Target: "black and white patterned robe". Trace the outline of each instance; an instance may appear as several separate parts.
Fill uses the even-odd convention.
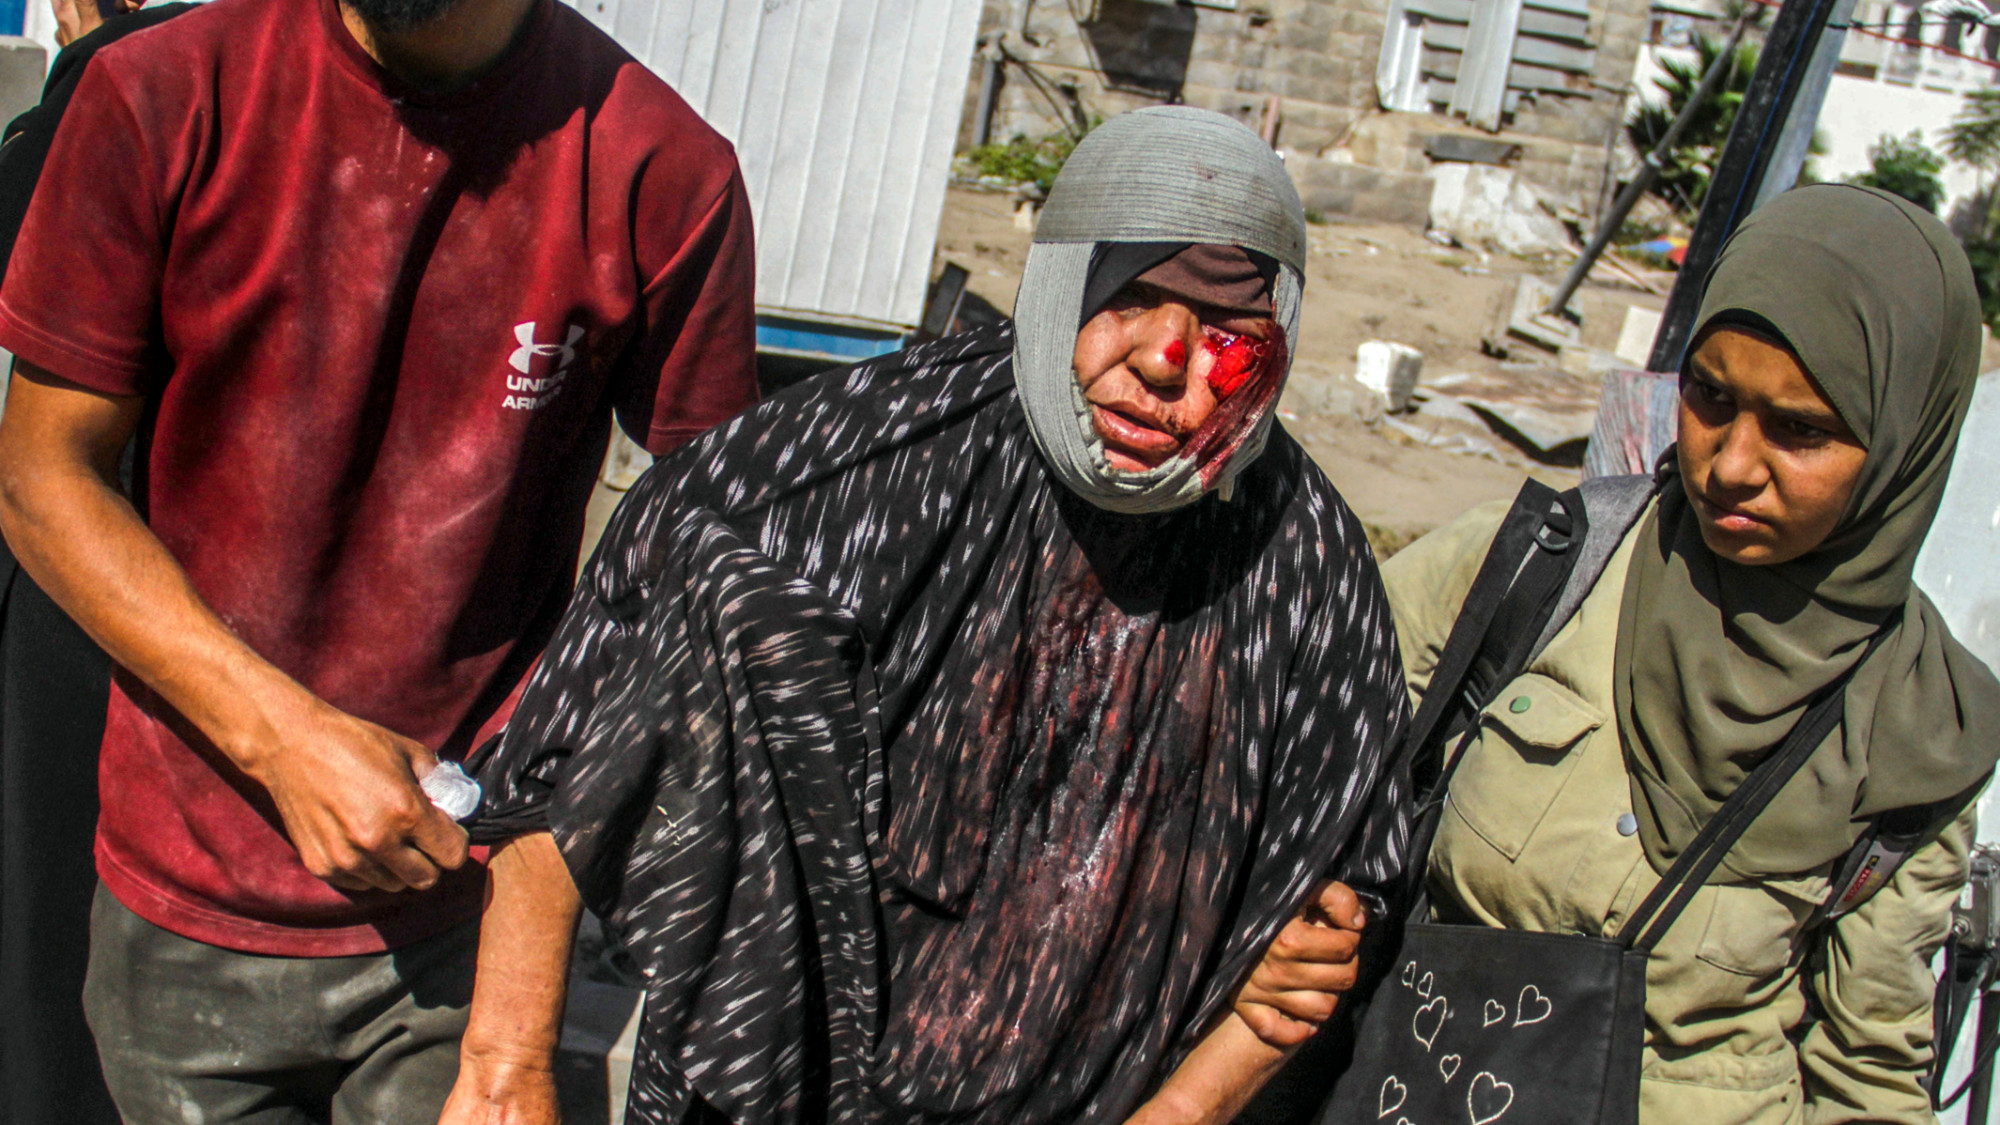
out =
[[[1392,751],[1406,716],[1390,612],[1359,523],[1295,443],[1279,432],[1228,503],[1213,496],[1167,516],[1118,516],[1090,507],[1046,476],[1015,396],[1008,328],[947,339],[824,377],[783,394],[657,463],[621,506],[506,734],[479,766],[489,797],[481,838],[551,828],[586,900],[621,936],[649,982],[628,1121],[678,1123],[693,1090],[737,1122],[1117,1122],[1139,1105],[1222,1012],[1228,995],[1319,877],[1378,887],[1399,872],[1407,818]]]

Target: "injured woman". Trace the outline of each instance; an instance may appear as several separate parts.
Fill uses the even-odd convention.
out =
[[[475,1000],[448,1122],[553,1122],[549,1076],[578,901],[602,916],[646,980],[628,1122],[1028,1123],[1226,1120],[1275,1064],[1289,1022],[1322,1019],[1352,975],[1362,896],[1393,883],[1406,859],[1406,784],[1395,758],[1407,707],[1391,617],[1361,524],[1274,417],[1298,323],[1307,234],[1298,197],[1272,150],[1236,121],[1170,106],[1116,117],[1081,142],[1049,195],[1010,325],[949,338],[823,376],[784,393],[656,463],[618,510],[505,734],[477,762],[488,795],[473,837],[496,843]],[[1285,979],[1264,954],[1282,934],[1290,950],[1316,944],[1344,975]]]

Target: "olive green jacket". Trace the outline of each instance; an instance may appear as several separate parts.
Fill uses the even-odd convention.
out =
[[[1916,854],[1872,900],[1831,926],[1803,933],[1806,919],[1829,892],[1830,869],[1802,872],[1792,878],[1712,885],[1700,891],[1654,952],[1648,969],[1647,1030],[1641,1098],[1641,1125],[1831,1125],[1838,1122],[1930,1123],[1934,1119],[1919,1081],[1932,1056],[1932,956],[1947,936],[1952,905],[1964,881],[1973,825],[1970,810]],[[1496,697],[1454,778],[1431,858],[1431,893],[1491,926],[1612,936],[1659,879],[1639,844],[1613,703],[1613,661],[1620,605],[1634,537],[1628,536],[1579,610],[1527,670]],[[1420,699],[1455,618],[1506,509],[1485,504],[1394,556],[1382,567],[1414,702]],[[1822,1018],[1808,1022],[1806,983],[1821,1002]]]

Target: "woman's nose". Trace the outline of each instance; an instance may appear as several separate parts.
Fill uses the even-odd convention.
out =
[[[1192,311],[1170,301],[1153,310],[1135,325],[1131,366],[1148,384],[1160,387],[1175,387],[1185,384],[1190,356],[1188,341],[1197,325]]]
[[[1768,481],[1768,469],[1764,457],[1766,442],[1760,429],[1745,412],[1739,412],[1725,430],[1711,467],[1712,484],[1720,488],[1731,491],[1759,491]]]

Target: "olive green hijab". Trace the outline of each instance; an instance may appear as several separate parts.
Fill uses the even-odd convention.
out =
[[[1887,623],[1895,629],[1848,685],[1844,720],[1743,837],[1724,864],[1745,878],[1807,873],[1844,854],[1878,812],[1972,795],[2000,755],[2000,682],[1955,639],[1911,578],[1919,550],[1937,512],[1977,374],[1981,312],[1970,268],[1956,241],[1935,217],[1885,192],[1822,184],[1789,192],[1754,213],[1728,242],[1712,274],[1697,320],[1703,332],[1719,324],[1748,324],[1787,343],[1868,453],[1847,510],[1824,544],[1789,564],[1751,567],[1722,560],[1707,549],[1669,451],[1657,510],[1642,527],[1623,598],[1615,670],[1616,704],[1643,844],[1651,861],[1664,870],[1743,779],[1789,732],[1815,694],[1856,664],[1870,637]]]

